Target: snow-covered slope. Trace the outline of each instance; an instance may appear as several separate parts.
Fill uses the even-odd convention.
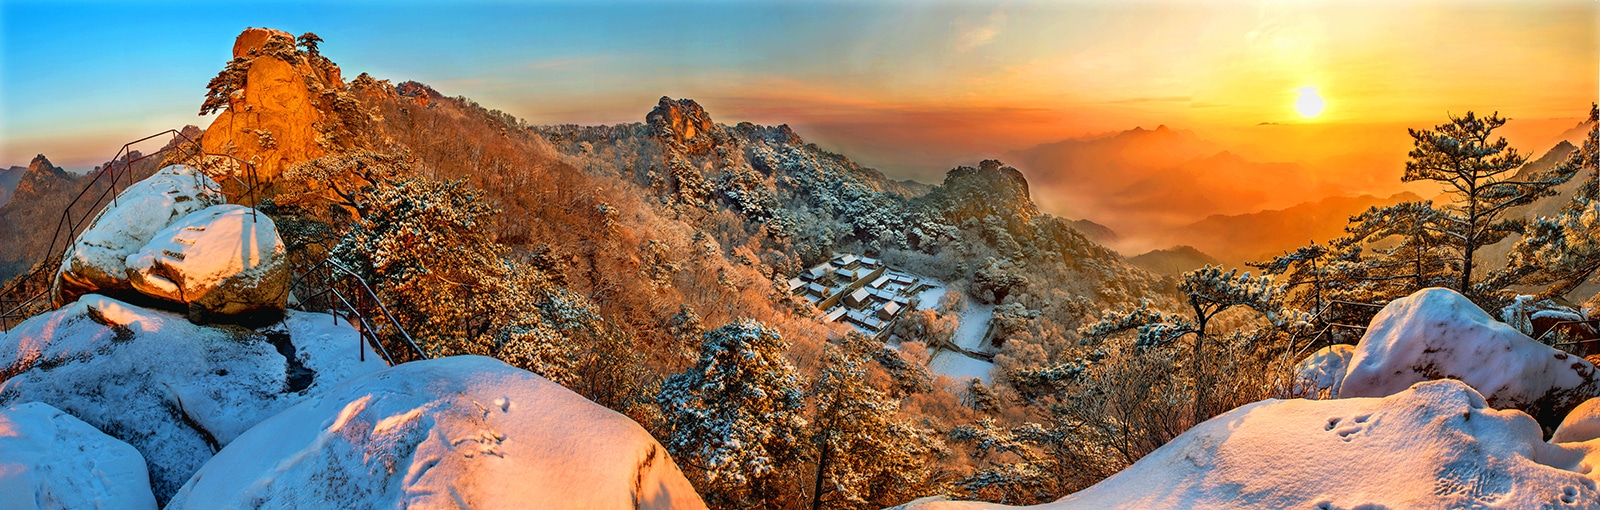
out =
[[[16,374],[0,384],[0,406],[33,401],[48,403],[137,448],[146,458],[154,493],[159,500],[171,496],[215,451],[255,424],[313,394],[359,374],[384,369],[381,359],[370,351],[365,353],[355,330],[328,315],[290,312],[280,327],[289,338],[236,327],[195,326],[184,317],[90,294],[63,308],[32,318],[0,336],[0,377]],[[279,352],[294,349],[294,364]],[[300,367],[312,370],[307,382]]]
[[[1465,297],[1449,289],[1429,288],[1389,303],[1373,320],[1356,349],[1338,393],[1339,398],[1384,396],[1402,391],[1418,381],[1448,378],[1462,380],[1486,396],[1490,406],[1500,409],[1524,409],[1548,428],[1554,428],[1569,410],[1588,399],[1600,396],[1600,375],[1590,363],[1530,339],[1512,327],[1495,320]]]
[[[88,424],[46,404],[34,402],[0,410],[0,507],[11,509],[67,509],[98,508],[139,510],[157,508],[150,489],[144,459],[132,446],[105,435]]]
[[[1213,508],[1305,509],[1404,508],[1600,509],[1599,473],[1591,468],[1600,462],[1600,441],[1555,445],[1542,442],[1539,425],[1523,412],[1491,410],[1476,391],[1456,380],[1423,382],[1388,397],[1329,400],[1267,400],[1235,409],[1189,430],[1124,471],[1078,493],[1036,508],[1054,510],[1164,509]],[[1008,508],[1000,505],[922,500],[905,505],[905,509],[928,510]]]
[[[236,507],[306,508],[627,508],[701,508],[705,507],[663,448],[634,422],[545,379],[490,358],[466,356],[411,362],[352,380],[270,418],[239,437],[196,474],[171,501],[169,509]]]
[[[53,287],[53,296],[58,306],[80,295],[95,292],[104,293],[128,290],[125,259],[148,243],[157,232],[188,214],[225,201],[220,186],[200,171],[180,164],[162,169],[149,177],[129,186],[117,195],[114,202],[102,209],[66,252]]]

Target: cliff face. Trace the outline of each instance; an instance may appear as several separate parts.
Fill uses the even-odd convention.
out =
[[[232,155],[256,164],[259,178],[271,181],[294,164],[323,156],[332,148],[349,145],[354,138],[343,136],[352,120],[358,122],[363,115],[349,98],[338,67],[310,47],[305,50],[297,49],[294,37],[285,32],[251,27],[239,35],[232,50],[234,58],[220,79],[231,75],[234,88],[228,95],[226,107],[207,130],[201,145],[206,152]]]

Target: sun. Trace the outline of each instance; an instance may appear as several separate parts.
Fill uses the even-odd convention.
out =
[[[1301,116],[1308,119],[1317,117],[1324,109],[1324,101],[1317,91],[1315,87],[1305,87],[1298,89],[1299,94],[1295,106],[1296,110],[1301,114]]]

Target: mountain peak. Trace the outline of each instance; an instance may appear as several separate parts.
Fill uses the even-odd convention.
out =
[[[691,153],[698,153],[709,149],[713,143],[711,133],[718,130],[716,125],[706,111],[695,101],[687,98],[675,100],[667,96],[662,96],[657,105],[646,117],[646,122],[655,135],[667,141],[681,144]]]

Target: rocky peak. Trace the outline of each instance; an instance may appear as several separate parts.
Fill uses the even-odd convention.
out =
[[[280,30],[265,28],[250,27],[244,30],[236,39],[232,52],[233,58],[248,58],[252,56],[252,51],[259,53],[263,46],[275,36],[285,38],[292,42],[295,38],[290,34]]]
[[[663,96],[656,107],[647,115],[646,122],[655,135],[670,143],[682,144],[690,153],[699,153],[710,149],[714,142],[712,133],[719,128],[701,106],[691,99],[680,99],[676,100]]]
[[[37,154],[30,163],[27,168],[27,172],[32,173],[46,172],[60,176],[65,177],[66,175],[65,171],[55,166],[42,154]]]
[[[255,163],[258,176],[270,181],[293,165],[325,155],[330,148],[346,147],[360,143],[351,133],[367,123],[367,114],[362,110],[336,106],[357,103],[343,84],[339,67],[317,52],[298,49],[295,36],[283,31],[263,28],[248,28],[237,37],[233,47],[234,58],[209,86],[211,92],[201,114],[225,106],[201,139],[206,152],[227,154]]]
[[[960,166],[949,171],[942,185],[929,195],[944,200],[948,205],[946,209],[952,220],[980,219],[993,215],[1022,225],[1041,214],[1031,200],[1027,181],[1020,171],[997,160],[983,160],[978,167]]]

